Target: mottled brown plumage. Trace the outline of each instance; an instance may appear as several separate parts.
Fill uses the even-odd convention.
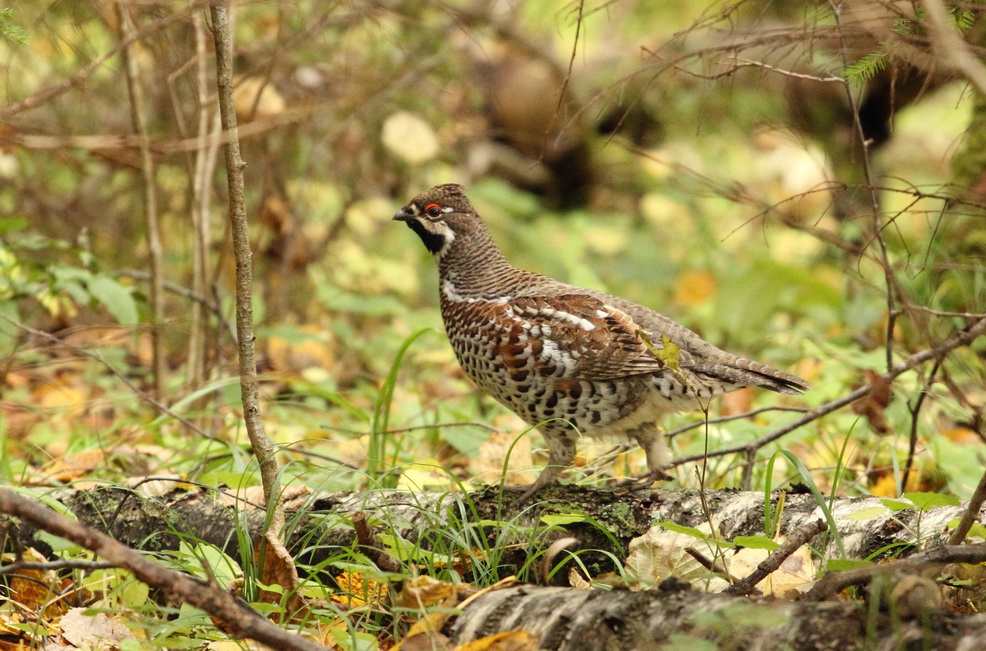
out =
[[[781,393],[798,394],[809,386],[797,376],[722,351],[683,326],[639,304],[601,292],[580,288],[511,266],[494,242],[487,228],[457,184],[438,185],[412,199],[393,217],[414,229],[439,265],[441,313],[449,339],[464,372],[483,390],[541,431],[550,450],[549,464],[527,494],[556,481],[561,471],[572,464],[578,435],[632,438],[645,450],[652,477],[658,477],[671,458],[656,422],[667,413],[700,408],[713,396],[747,386],[757,386]]]

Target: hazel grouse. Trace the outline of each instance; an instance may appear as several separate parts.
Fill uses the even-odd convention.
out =
[[[480,388],[541,432],[549,449],[549,462],[524,498],[557,481],[561,472],[573,463],[578,435],[594,437],[614,436],[632,440],[645,450],[651,480],[661,477],[672,456],[656,423],[667,413],[700,408],[714,396],[752,385],[788,395],[806,391],[808,384],[796,376],[723,351],[676,322],[642,305],[601,292],[577,287],[512,266],[494,242],[489,231],[458,184],[438,185],[416,196],[393,217],[408,224],[434,256],[439,268],[441,313],[449,340],[462,369]]]

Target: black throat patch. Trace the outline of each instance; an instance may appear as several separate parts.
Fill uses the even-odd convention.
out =
[[[437,253],[445,246],[445,237],[439,234],[429,231],[418,218],[407,220],[407,224],[421,239],[427,249],[433,254]]]

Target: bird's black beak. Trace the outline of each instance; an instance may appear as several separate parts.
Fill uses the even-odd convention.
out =
[[[411,214],[404,211],[405,210],[400,210],[391,218],[395,221],[401,221],[406,222],[412,218]]]

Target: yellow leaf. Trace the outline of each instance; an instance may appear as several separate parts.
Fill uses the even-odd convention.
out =
[[[457,646],[454,651],[536,651],[539,647],[539,639],[524,631],[509,631],[495,634]]]
[[[386,588],[385,584],[370,580],[364,580],[360,572],[344,572],[335,578],[341,592],[332,596],[332,601],[354,607],[379,602],[386,594]]]
[[[86,475],[94,469],[106,465],[106,452],[100,449],[91,449],[52,460],[45,464],[40,470],[48,480],[64,483],[70,482]]]
[[[397,606],[424,608],[433,605],[446,602],[447,599],[457,593],[457,584],[442,582],[428,576],[419,576],[406,582],[396,601]]]

